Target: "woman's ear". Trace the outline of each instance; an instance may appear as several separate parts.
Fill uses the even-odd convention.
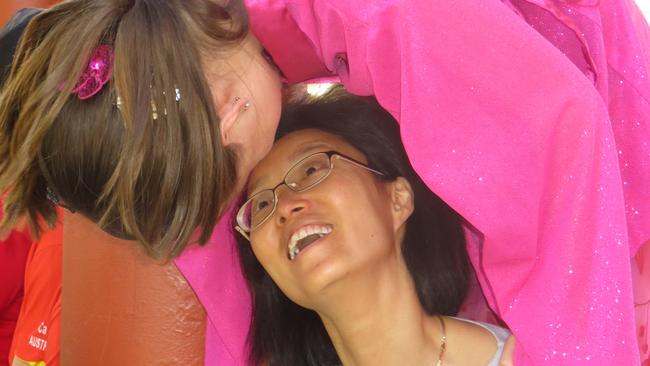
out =
[[[220,128],[222,143],[225,147],[226,146],[233,142],[231,137],[233,136],[233,129],[241,113],[249,108],[249,102],[238,97],[234,97],[231,101],[225,103],[219,108],[218,113],[220,120]]]
[[[208,71],[206,77],[213,96],[213,102],[216,107],[216,111],[219,118],[219,127],[221,136],[222,144],[226,146],[235,142],[236,138],[235,128],[241,113],[248,109],[250,103],[237,87],[239,79],[234,72],[231,65],[226,62],[220,61],[215,61],[207,64]],[[230,70],[225,73],[224,70]]]
[[[414,210],[414,194],[410,183],[403,177],[399,177],[390,183],[391,205],[392,205],[391,209],[393,216],[393,227],[395,231],[399,231],[404,225]]]

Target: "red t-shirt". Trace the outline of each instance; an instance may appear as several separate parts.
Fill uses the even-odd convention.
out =
[[[6,239],[0,241],[0,350],[0,365],[7,360],[14,331],[19,314],[24,292],[24,277],[26,262],[32,240],[29,234],[18,230],[13,230]]]
[[[32,244],[27,260],[27,264],[25,272],[25,293],[10,352],[10,360],[16,357],[27,363],[47,366],[60,365],[60,324],[62,269],[62,223],[58,223],[54,229],[44,232],[40,239]],[[63,217],[61,212],[58,217]]]

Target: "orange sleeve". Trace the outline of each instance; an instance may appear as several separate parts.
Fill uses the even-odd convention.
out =
[[[13,339],[10,355],[10,359],[16,357],[28,363],[38,365],[59,365],[60,337],[61,290],[62,244],[62,224],[58,223],[54,229],[44,233],[38,241],[34,242],[29,254],[25,274],[25,294]]]

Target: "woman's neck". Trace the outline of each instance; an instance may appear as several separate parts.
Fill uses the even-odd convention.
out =
[[[392,263],[375,266],[374,270],[349,276],[329,289],[327,298],[332,302],[325,303],[318,312],[342,362],[346,366],[387,365],[436,365],[442,333],[438,320],[426,314],[418,299],[413,282],[401,257]]]

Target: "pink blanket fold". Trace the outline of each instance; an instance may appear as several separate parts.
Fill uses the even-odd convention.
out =
[[[650,235],[650,174],[649,39],[647,25],[629,0],[571,1],[530,0],[513,2],[457,0],[439,1],[319,0],[246,0],[254,31],[292,82],[337,73],[351,93],[376,96],[381,104],[398,119],[410,160],[428,185],[468,220],[468,229],[476,234],[468,247],[485,297],[517,337],[515,365],[637,365],[640,359],[636,341],[630,258]],[[245,364],[244,342],[249,320],[250,302],[224,219],[207,248],[194,248],[176,261],[206,307],[210,321],[207,337],[206,365]]]

